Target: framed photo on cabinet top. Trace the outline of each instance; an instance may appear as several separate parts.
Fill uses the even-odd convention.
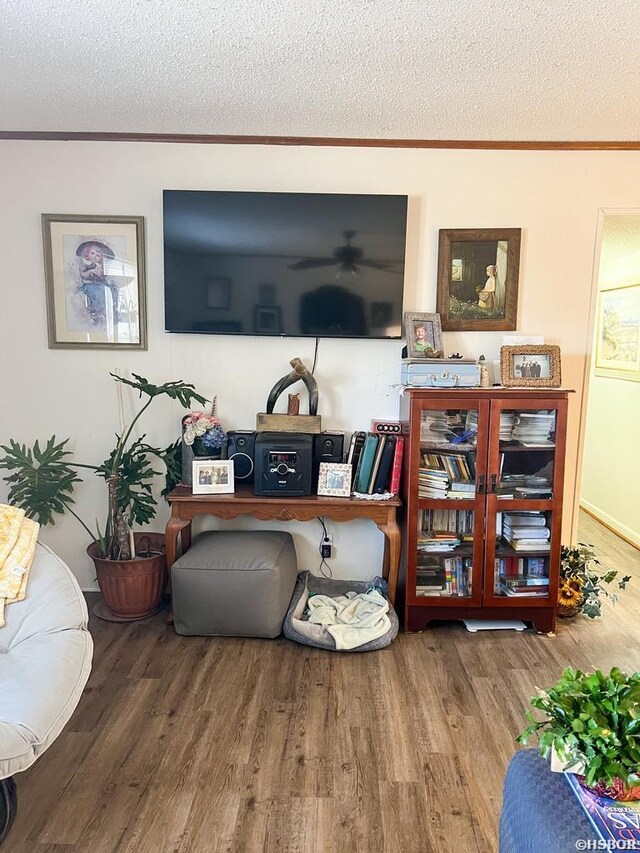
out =
[[[48,333],[49,348],[88,349],[147,349],[144,236],[144,219],[140,216],[107,216],[56,214],[42,214]]]
[[[407,346],[407,355],[409,359],[422,358],[440,358],[443,354],[442,332],[439,314],[407,312],[404,315],[404,329]]]
[[[598,308],[595,349],[595,374],[604,377],[636,381],[640,381],[640,283],[630,286],[601,290],[598,296]]]
[[[520,345],[518,346],[502,346],[500,351],[501,373],[501,382],[504,387],[559,387],[561,383],[561,365],[560,348],[556,345]]]
[[[501,229],[441,229],[439,233],[437,296],[437,311],[441,318],[442,329],[446,331],[507,331],[516,329],[521,236],[521,228]]]

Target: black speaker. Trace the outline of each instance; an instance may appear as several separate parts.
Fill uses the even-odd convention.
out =
[[[317,466],[321,462],[334,462],[338,463],[342,462],[344,450],[344,434],[337,432],[324,432],[313,435],[314,443],[314,461]]]
[[[313,488],[315,489],[317,485],[319,474],[319,467],[321,462],[329,462],[340,463],[343,461],[344,443],[344,434],[337,432],[325,432],[313,435]]]
[[[253,482],[254,476],[255,443],[256,433],[253,431],[228,431],[226,439],[226,451],[227,459],[234,461],[234,480],[248,483]]]

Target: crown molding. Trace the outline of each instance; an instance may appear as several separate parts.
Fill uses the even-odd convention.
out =
[[[423,149],[527,150],[556,150],[583,151],[587,150],[608,151],[640,151],[640,140],[613,141],[601,140],[559,141],[521,140],[444,140],[326,137],[272,136],[145,133],[92,132],[29,131],[0,131],[0,140],[51,141],[142,142],[193,144],[333,147],[357,147]]]

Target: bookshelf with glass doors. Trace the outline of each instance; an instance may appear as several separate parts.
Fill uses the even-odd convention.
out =
[[[406,389],[400,406],[406,443],[403,482],[405,509],[403,560],[400,588],[405,631],[423,630],[431,621],[455,619],[521,619],[545,634],[555,630],[558,590],[568,391],[557,389],[516,389],[498,387],[489,389]]]

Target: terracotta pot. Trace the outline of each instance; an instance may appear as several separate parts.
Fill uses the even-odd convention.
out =
[[[99,557],[95,543],[88,546],[87,552],[95,564],[99,587],[106,605],[113,614],[123,619],[141,619],[155,612],[160,605],[166,573],[165,536],[159,533],[135,533],[134,538],[137,553],[151,552],[149,556],[139,556],[129,561],[116,561]]]

